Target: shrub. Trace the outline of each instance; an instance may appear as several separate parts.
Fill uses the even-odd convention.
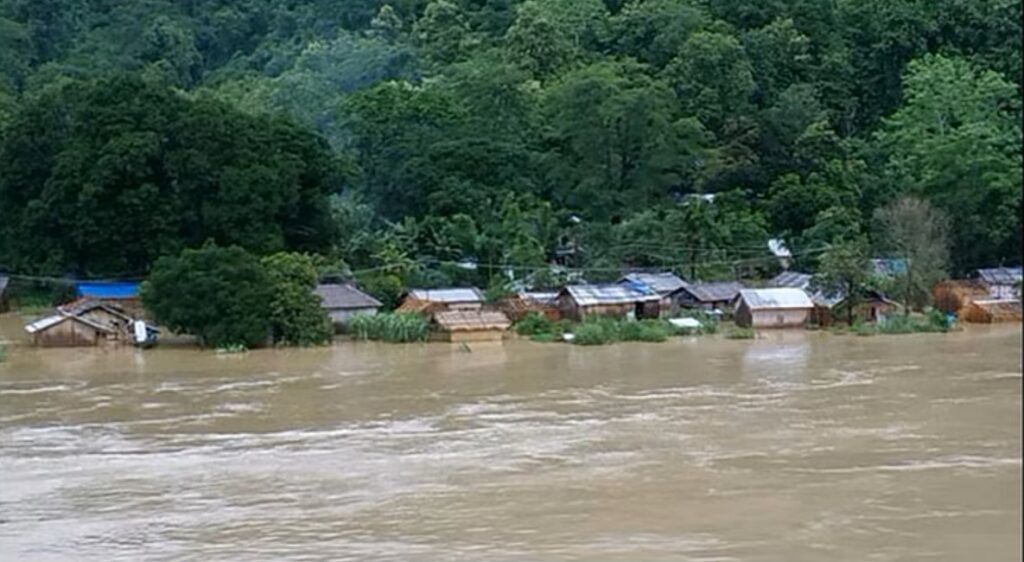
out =
[[[198,249],[186,249],[180,255],[160,258],[156,263],[148,279],[141,287],[141,300],[156,322],[173,330],[196,335],[202,344],[212,347],[242,346],[255,347],[264,344],[271,334],[271,304],[274,299],[274,291],[269,274],[256,257],[237,246],[225,247],[208,244]]]
[[[610,328],[608,324],[604,322],[585,322],[578,325],[573,332],[574,336],[573,343],[579,345],[602,345],[616,341],[616,336],[614,328]]]
[[[724,336],[728,339],[755,339],[755,333],[753,329],[749,328],[735,327],[727,332]]]
[[[618,327],[618,338],[623,341],[635,341],[658,342],[666,341],[671,333],[672,328],[665,322],[658,320],[644,320],[637,322],[623,322]]]
[[[557,324],[549,320],[542,315],[536,312],[528,312],[521,320],[516,323],[515,330],[517,334],[527,336],[541,334],[555,334],[558,327]]]
[[[350,329],[353,338],[363,340],[372,340],[398,343],[424,341],[427,335],[427,322],[422,316],[412,313],[385,313],[376,315],[358,315],[353,318],[350,325]]]
[[[261,264],[266,270],[273,286],[273,296],[270,303],[271,312],[270,319],[273,338],[276,343],[299,346],[322,345],[330,342],[333,334],[333,327],[322,307],[318,296],[313,292],[317,282],[317,275],[313,259],[308,255],[292,253],[278,253],[261,259]]]

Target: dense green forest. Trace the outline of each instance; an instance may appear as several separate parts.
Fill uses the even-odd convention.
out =
[[[767,238],[784,237],[802,270],[815,270],[825,248],[856,242],[878,257],[895,255],[878,229],[879,210],[905,194],[926,200],[949,220],[949,273],[1021,261],[1021,112],[1020,1],[1012,0],[610,0],[0,0],[0,270],[50,275],[144,276],[158,258],[211,241],[265,255],[288,250],[315,253],[322,271],[353,272],[380,296],[404,284],[489,283],[497,272],[542,280],[554,255],[596,279],[614,276],[622,267],[665,267],[695,277],[769,274]]]

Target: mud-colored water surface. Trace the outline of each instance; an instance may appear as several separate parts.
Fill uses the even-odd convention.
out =
[[[316,350],[266,350],[231,356],[187,349],[53,350],[13,348],[0,368],[0,556],[5,560],[510,560],[648,560],[755,561],[1018,560],[1021,546],[1021,329],[1014,325],[947,334],[863,338],[804,332],[775,333],[759,340],[679,339],[663,344],[629,344],[592,348],[512,342],[473,345],[470,353],[445,344],[395,346],[346,343]]]

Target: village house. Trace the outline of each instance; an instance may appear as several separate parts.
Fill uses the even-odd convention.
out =
[[[619,280],[619,284],[635,287],[657,293],[661,297],[660,309],[662,315],[668,314],[673,310],[672,301],[672,294],[686,285],[682,279],[670,271],[661,273],[629,273]]]
[[[849,308],[851,304],[850,300],[840,292],[826,295],[820,291],[809,294],[814,307],[811,317],[811,322],[822,327],[832,326],[836,321],[847,322],[851,316]],[[881,292],[871,290],[867,292],[853,304],[852,317],[863,322],[874,322],[883,321],[900,309],[899,305],[886,297]]]
[[[354,316],[361,315],[373,315],[377,313],[382,304],[376,299],[360,290],[351,284],[318,284],[314,291],[321,301],[321,306],[327,314],[336,330],[345,327]]]
[[[500,341],[511,325],[509,318],[502,311],[476,309],[474,310],[445,310],[436,312],[431,315],[429,340],[458,343],[467,342]]]
[[[1012,299],[991,299],[987,300],[974,300],[969,303],[962,312],[961,317],[965,322],[980,323],[1020,322],[1022,318],[1022,308],[1020,300]]]
[[[26,331],[31,335],[33,344],[42,347],[59,347],[96,346],[115,339],[116,335],[115,331],[107,326],[91,320],[62,312],[38,320],[26,326]]]
[[[686,308],[694,308],[709,311],[720,311],[725,312],[731,310],[736,299],[744,286],[736,281],[715,281],[711,282],[684,282],[684,285],[670,295],[673,311]]]
[[[906,260],[899,258],[874,258],[869,260],[869,270],[872,274],[883,277],[894,278],[907,272],[907,265]]]
[[[783,271],[767,282],[768,286],[778,288],[795,288],[807,291],[810,287],[813,276],[810,274],[793,271]]]
[[[485,299],[483,293],[475,287],[467,288],[415,289],[409,290],[402,295],[397,311],[402,312],[413,312],[428,313],[446,310],[476,310],[481,308]]]
[[[511,319],[517,322],[531,312],[536,313],[552,321],[557,321],[561,317],[557,301],[558,291],[534,291],[520,290],[499,300],[498,307]]]
[[[105,326],[111,333],[111,337],[115,339],[130,339],[133,329],[135,319],[122,308],[117,305],[91,299],[79,299],[58,307],[58,312],[70,316],[78,317],[99,325]]]
[[[947,314],[954,314],[960,317],[969,305],[976,300],[985,300],[990,298],[988,290],[984,284],[977,280],[949,280],[936,283],[932,290],[933,307]]]
[[[558,306],[562,317],[577,320],[582,320],[591,316],[604,316],[646,318],[656,318],[660,316],[660,305],[661,297],[655,292],[617,284],[595,285],[569,285],[561,290],[557,298]]]
[[[1002,267],[997,268],[990,268],[978,269],[976,272],[976,277],[985,287],[992,299],[1015,299],[1019,298],[1016,286],[1022,281],[1022,268],[1018,267],[1014,268]]]
[[[810,319],[814,304],[804,290],[793,288],[768,288],[766,289],[744,289],[740,291],[734,313],[734,320],[738,326],[749,328],[783,328],[804,326]]]

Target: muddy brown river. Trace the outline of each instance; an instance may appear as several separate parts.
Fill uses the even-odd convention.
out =
[[[804,332],[774,333],[755,341],[679,339],[663,344],[624,344],[600,348],[521,342],[473,345],[470,353],[445,344],[399,346],[347,343],[314,350],[265,350],[230,356],[188,349],[55,350],[11,349],[0,367],[0,559],[24,561],[248,560],[743,561],[1019,561],[1021,545],[1021,328],[974,327],[964,333],[863,338]]]

